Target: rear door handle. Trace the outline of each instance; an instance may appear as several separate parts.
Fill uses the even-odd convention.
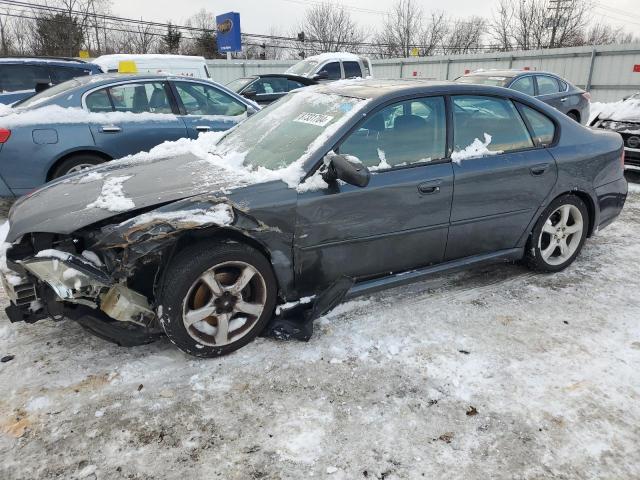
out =
[[[200,132],[207,132],[211,130],[211,128],[210,126],[200,125],[198,126],[196,126],[195,129]]]
[[[439,179],[431,181],[425,182],[418,185],[418,189],[419,193],[425,195],[436,194],[440,192],[440,187],[443,181]]]
[[[539,176],[545,173],[547,169],[548,169],[550,164],[548,163],[544,163],[546,164],[541,164],[533,166],[530,169],[531,174],[535,176]]]
[[[560,99],[560,102],[566,102],[568,99],[568,97],[564,97]]]
[[[104,133],[118,133],[122,131],[122,128],[118,126],[114,125],[105,125],[101,127],[101,131]]]

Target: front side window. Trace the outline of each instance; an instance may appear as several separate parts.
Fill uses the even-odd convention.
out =
[[[341,79],[341,70],[339,62],[332,62],[325,65],[321,68],[321,71],[326,71],[328,75],[327,80],[336,80]]]
[[[446,122],[445,103],[443,97],[429,97],[401,102],[383,108],[368,119],[341,144],[339,153],[355,156],[367,166],[380,169],[442,159],[446,157]]]
[[[518,79],[509,87],[512,89],[531,96],[535,95],[534,81],[532,76],[526,76]]]
[[[476,138],[484,143],[486,134],[492,138],[487,146],[488,150],[495,152],[507,152],[534,147],[533,142],[523,121],[516,108],[511,101],[503,98],[479,96],[454,96],[453,100],[454,132],[454,151],[461,152],[473,144]]]
[[[295,90],[295,89],[305,87],[305,84],[301,83],[301,82],[289,79],[288,82],[288,91]]]
[[[257,80],[252,86],[252,89],[255,89],[257,94],[269,94],[286,93],[288,89],[287,79],[282,77],[266,77]]]
[[[20,64],[4,64],[0,66],[0,90],[4,92],[12,92],[28,90],[34,90],[37,84],[42,83],[50,84],[51,82],[47,68],[45,66]]]
[[[234,116],[243,115],[246,111],[246,106],[236,99],[212,86],[191,82],[175,82],[175,87],[188,115],[213,115]]]
[[[345,73],[345,78],[353,78],[362,77],[362,72],[359,63],[354,61],[346,61],[342,63]]]
[[[112,104],[115,111],[121,112],[144,113],[162,113],[167,114],[172,113],[171,105],[165,88],[165,84],[161,82],[150,82],[148,83],[136,83],[113,86],[108,89]]]
[[[551,144],[555,136],[555,125],[548,117],[534,109],[521,104],[522,112],[531,126],[534,135],[538,144],[546,146]]]
[[[542,75],[538,75],[537,77],[538,91],[538,95],[546,95],[558,93],[560,90],[558,83],[554,78],[547,76]]]

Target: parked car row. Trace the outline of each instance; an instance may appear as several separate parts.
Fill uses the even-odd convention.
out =
[[[556,273],[572,263],[593,231],[604,228],[620,214],[628,191],[622,165],[623,143],[618,133],[586,128],[540,100],[512,89],[466,83],[364,80],[311,86],[296,90],[249,117],[219,139],[207,134],[194,142],[192,153],[174,153],[110,163],[58,179],[17,201],[11,211],[4,285],[12,304],[6,310],[11,322],[33,322],[51,316],[72,318],[97,335],[125,345],[148,343],[163,334],[186,353],[203,357],[223,355],[244,346],[265,330],[277,336],[310,337],[311,322],[343,299],[422,279],[431,274],[493,261],[525,260],[533,269]],[[175,115],[175,128],[189,128],[187,111],[192,107],[197,117],[210,107],[217,113],[221,103],[203,103],[205,82],[186,82],[184,77],[75,79],[81,85],[51,98],[101,113],[144,111]],[[47,125],[44,133],[25,129],[20,141],[27,143],[29,135],[40,140],[29,154],[13,151],[23,162],[53,143],[55,126]],[[87,136],[127,135],[132,126],[109,123],[85,127]],[[235,100],[226,106],[224,114],[251,108],[234,93],[224,93]],[[306,312],[287,316],[290,305],[308,305]]]

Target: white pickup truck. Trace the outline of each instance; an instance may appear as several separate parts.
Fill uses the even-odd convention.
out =
[[[319,81],[329,81],[353,78],[373,78],[373,72],[370,59],[355,54],[343,52],[338,52],[334,53],[325,53],[308,57],[292,66],[285,73],[299,75]]]

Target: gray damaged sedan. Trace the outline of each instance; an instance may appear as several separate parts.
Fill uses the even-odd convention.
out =
[[[205,358],[225,354],[244,346],[260,333],[309,339],[313,320],[344,299],[419,280],[434,273],[488,262],[525,260],[533,269],[554,273],[573,263],[588,236],[612,222],[622,210],[628,192],[622,165],[623,144],[618,134],[587,129],[535,98],[505,88],[449,83],[366,80],[311,87],[292,93],[225,133],[208,133],[196,140],[165,144],[155,150],[57,180],[19,200],[10,211],[3,279],[12,304],[6,310],[11,322],[72,318],[97,335],[124,345],[144,344],[164,334],[183,351]]]

